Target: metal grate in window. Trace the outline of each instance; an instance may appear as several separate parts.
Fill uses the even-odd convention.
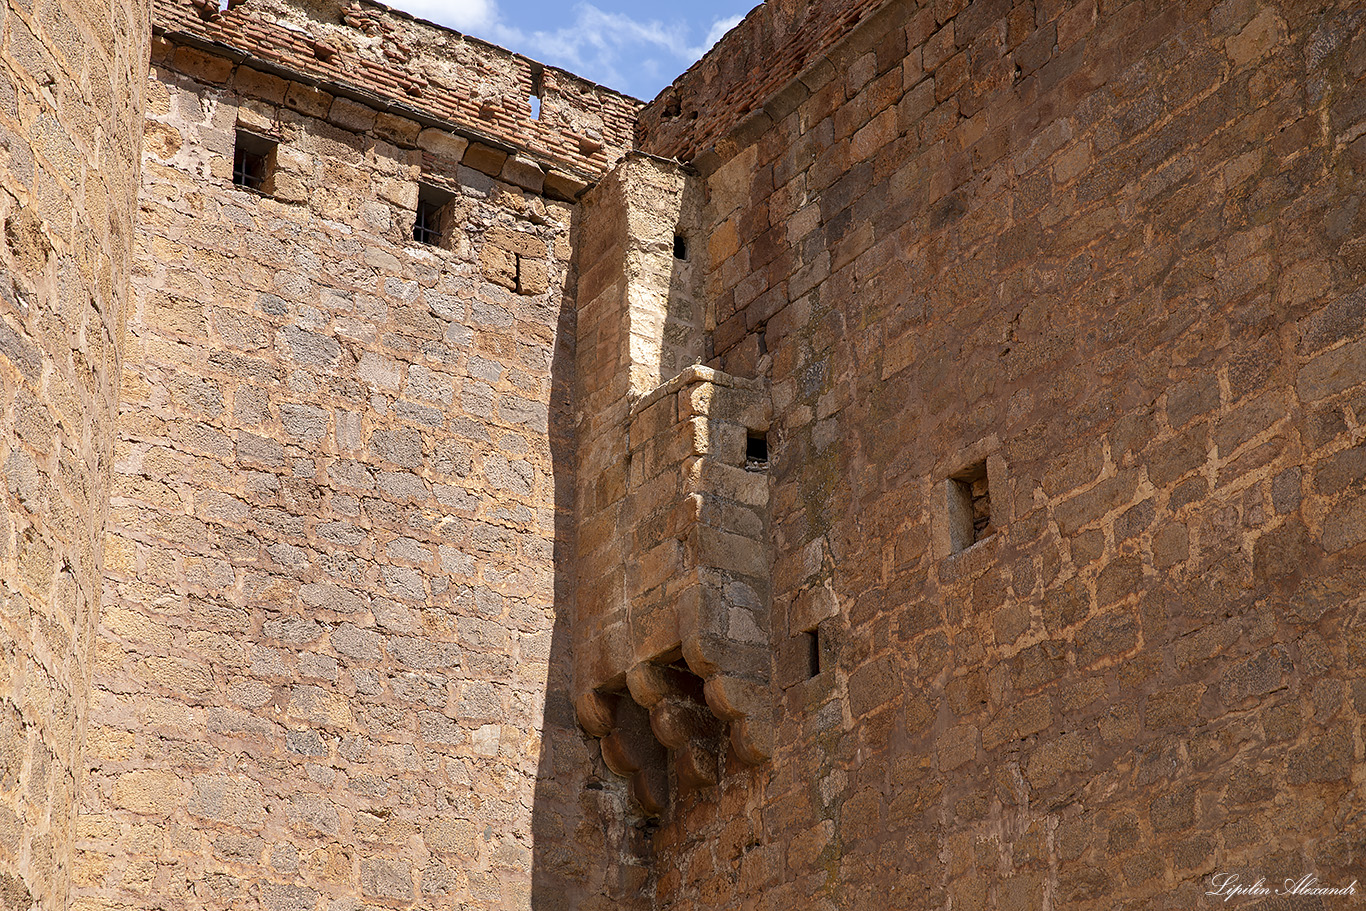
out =
[[[440,219],[442,204],[426,199],[419,199],[413,230],[413,239],[418,242],[429,245],[439,245],[441,241]]]
[[[239,144],[235,150],[232,180],[235,185],[255,190],[260,190],[264,181],[266,170],[266,156],[250,151]]]

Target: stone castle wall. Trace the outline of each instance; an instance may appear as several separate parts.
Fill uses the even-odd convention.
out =
[[[0,7],[0,220],[5,228],[0,250],[0,578],[0,909],[66,908],[95,633],[102,581],[102,532],[107,504],[141,137],[141,97],[150,28],[147,4],[138,0],[47,0]]]
[[[6,8],[0,61],[4,245],[0,317],[0,909],[697,908],[1195,908],[1216,872],[1350,883],[1362,864],[1366,465],[1362,453],[1366,16],[1352,0],[767,2],[650,105],[369,2],[157,0],[149,43],[145,8],[116,6],[107,17],[43,0]],[[236,144],[265,151],[270,175],[259,191],[233,185]],[[441,204],[439,245],[412,239],[420,198]]]
[[[1366,160],[1366,21],[1358,3],[1052,3],[893,3],[840,42],[754,123],[743,123],[694,160],[703,172],[704,279],[717,369],[771,384],[772,672],[779,701],[772,762],[680,798],[657,834],[657,908],[1192,908],[1217,871],[1274,881],[1308,872],[1343,887],[1359,875],[1365,682],[1360,677],[1366,537],[1362,516],[1363,217],[1358,196]],[[960,524],[986,487],[990,522]]]
[[[569,367],[573,354],[571,253],[577,207],[542,194],[543,182],[571,163],[520,149],[520,171],[476,139],[261,69],[220,56],[165,30],[153,48],[140,213],[110,522],[105,597],[76,874],[80,908],[524,908],[600,894],[627,831],[623,788],[610,779],[588,789],[598,759],[572,719],[563,633],[574,591],[557,573],[570,556]],[[266,193],[235,186],[230,179],[238,131],[277,142]],[[414,242],[411,231],[422,185],[449,193],[440,248]]]

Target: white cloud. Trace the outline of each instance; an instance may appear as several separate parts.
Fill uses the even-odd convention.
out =
[[[468,34],[478,34],[493,27],[499,18],[495,0],[389,0],[389,4],[419,17],[431,20]]]
[[[503,20],[495,0],[390,0],[410,12],[493,42],[536,59],[648,100],[655,95],[666,81],[686,69],[743,17],[735,16],[714,20],[701,43],[693,43],[693,28],[682,19],[667,22],[657,19],[639,19],[624,13],[605,11],[586,1],[574,5],[570,24],[551,29],[524,30]]]
[[[744,14],[715,20],[711,26],[701,46],[693,51],[693,60],[698,59],[720,40],[723,36],[743,20]]]

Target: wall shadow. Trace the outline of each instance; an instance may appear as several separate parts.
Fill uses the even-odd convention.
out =
[[[625,780],[613,775],[603,762],[598,742],[578,725],[571,696],[573,676],[573,624],[576,606],[575,495],[578,438],[575,424],[576,290],[579,268],[575,257],[562,297],[551,367],[549,438],[554,489],[554,618],[531,827],[533,837],[531,907],[536,910],[649,908],[648,884],[654,825],[642,816],[628,794]],[[575,251],[582,220],[582,208],[574,207],[570,233]]]

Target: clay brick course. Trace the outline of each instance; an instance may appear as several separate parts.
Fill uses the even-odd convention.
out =
[[[237,3],[209,15],[188,0],[155,0],[154,31],[177,45],[178,63],[183,69],[203,60],[209,67],[231,68],[233,61],[251,57],[257,65],[238,77],[242,92],[278,104],[283,100],[270,94],[285,91],[284,103],[305,113],[327,116],[344,129],[368,129],[393,117],[459,129],[464,140],[478,140],[468,152],[470,166],[498,176],[511,151],[519,149],[556,166],[578,191],[630,147],[635,113],[640,103],[565,72],[369,1],[348,4],[335,19],[316,15],[295,0]],[[540,117],[533,118],[528,98],[540,92]]]

